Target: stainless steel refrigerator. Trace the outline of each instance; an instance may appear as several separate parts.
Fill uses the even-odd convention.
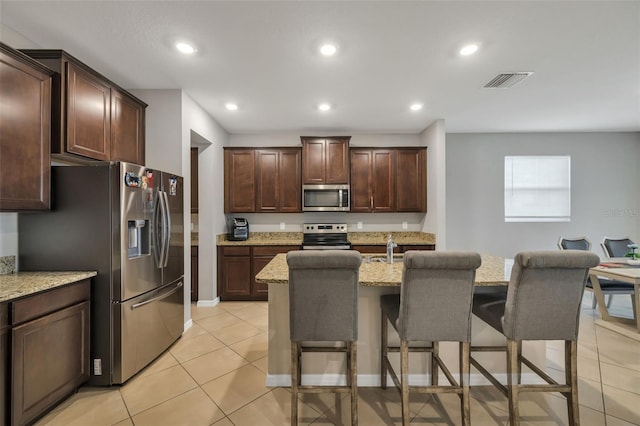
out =
[[[50,212],[19,214],[19,266],[21,270],[98,270],[98,275],[92,279],[91,330],[91,385],[110,385],[123,383],[147,365],[171,345],[182,334],[184,323],[183,181],[181,177],[129,163],[100,163],[86,166],[52,166],[52,207]]]

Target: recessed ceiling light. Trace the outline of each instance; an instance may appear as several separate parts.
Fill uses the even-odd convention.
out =
[[[226,109],[230,111],[236,111],[238,109],[238,105],[234,103],[226,103],[225,106]]]
[[[337,47],[333,44],[332,44],[326,43],[328,44],[323,44],[320,48],[320,53],[325,56],[333,56],[337,51]]]
[[[413,111],[418,111],[422,109],[423,108],[423,104],[421,103],[414,103],[410,105],[410,109]]]
[[[321,103],[316,107],[321,111],[328,111],[331,109],[331,105],[328,103]]]
[[[478,50],[479,46],[476,44],[470,44],[465,46],[461,49],[459,53],[464,56],[466,56],[474,54]]]
[[[194,53],[198,50],[190,44],[185,42],[177,42],[175,46],[181,53],[188,54],[192,54]]]

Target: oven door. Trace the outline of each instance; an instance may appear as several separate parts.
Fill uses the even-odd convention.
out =
[[[349,211],[349,185],[303,185],[303,211]]]

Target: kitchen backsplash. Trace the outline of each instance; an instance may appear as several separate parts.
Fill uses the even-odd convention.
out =
[[[16,256],[12,255],[8,256],[4,256],[0,257],[0,275],[11,274],[15,272],[15,266]]]

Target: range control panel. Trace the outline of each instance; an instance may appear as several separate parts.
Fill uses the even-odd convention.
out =
[[[347,233],[347,224],[303,224],[303,233],[308,234],[310,233],[314,234],[331,233]]]

